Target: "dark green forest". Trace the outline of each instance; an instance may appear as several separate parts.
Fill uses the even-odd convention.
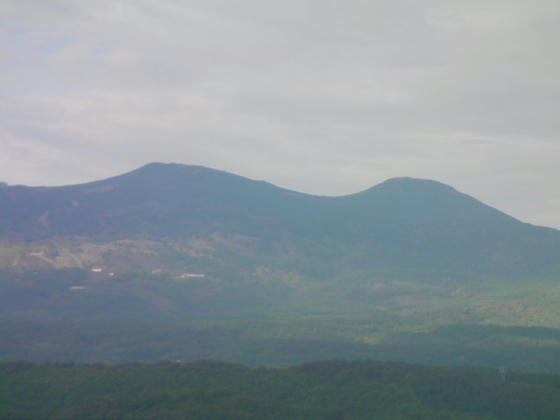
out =
[[[282,369],[254,368],[212,361],[200,361],[189,363],[175,363],[110,365],[34,364],[20,362],[0,363],[0,418],[5,419],[37,418],[174,419],[459,419],[560,419],[560,376],[528,374],[490,369],[428,367],[389,362],[357,361],[335,361],[315,362]]]

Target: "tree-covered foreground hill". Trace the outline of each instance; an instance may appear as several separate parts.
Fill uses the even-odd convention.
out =
[[[426,367],[387,362],[360,361],[350,362],[332,361],[311,363],[284,369],[247,368],[242,366],[209,361],[202,361],[185,364],[175,363],[114,365],[35,365],[18,362],[0,364],[0,417],[4,419],[39,418],[98,418],[205,419],[466,419],[560,419],[560,377],[499,371],[494,369],[481,369]]]

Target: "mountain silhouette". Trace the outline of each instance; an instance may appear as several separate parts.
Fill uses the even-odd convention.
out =
[[[523,276],[554,278],[559,273],[560,231],[524,223],[444,184],[435,181],[410,178],[393,178],[359,193],[337,197],[314,196],[284,189],[263,181],[257,181],[205,167],[176,164],[152,163],[126,174],[85,184],[57,187],[1,186],[0,191],[0,233],[7,243],[30,243],[64,237],[80,237],[100,241],[131,239],[178,242],[193,238],[235,235],[250,239],[254,265],[261,258],[318,275],[331,275],[347,270],[381,269],[408,272],[410,276],[463,278]]]

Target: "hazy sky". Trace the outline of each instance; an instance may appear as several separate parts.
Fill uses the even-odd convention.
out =
[[[396,175],[437,179],[525,221],[560,228],[560,32],[560,1],[394,0],[136,0],[130,1],[0,0],[0,181],[33,185],[53,185],[83,182],[123,173],[151,161],[176,162],[209,166],[304,192],[331,195],[354,193]]]

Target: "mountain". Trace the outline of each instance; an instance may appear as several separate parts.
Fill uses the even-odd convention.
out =
[[[0,360],[119,362],[210,358],[253,365],[284,365],[328,358],[376,358],[435,364],[509,366],[520,369],[560,372],[560,321],[556,313],[560,292],[560,231],[523,223],[437,181],[396,177],[359,193],[338,197],[312,196],[200,166],[153,163],[123,175],[85,184],[57,187],[0,186],[0,334],[4,339],[0,351]]]
[[[333,275],[351,269],[379,269],[416,272],[415,276],[437,278],[469,278],[521,276],[555,277],[560,271],[560,231],[523,223],[443,184],[433,181],[408,178],[394,178],[360,193],[339,197],[312,196],[280,188],[270,184],[198,166],[152,163],[129,173],[93,183],[60,187],[3,186],[0,190],[0,235],[7,243],[30,243],[65,238],[87,238],[94,241],[145,240],[168,243],[185,243],[194,238],[209,241],[208,247],[213,249],[218,241],[222,249],[252,257],[254,264],[260,265],[259,258],[266,258],[311,275]]]
[[[1,235],[30,241],[61,235],[99,235],[114,239],[137,235],[145,238],[188,235],[215,229],[236,230],[236,224],[258,223],[258,215],[278,216],[281,206],[291,206],[291,194],[264,182],[251,181],[244,178],[198,166],[153,163],[126,174],[95,182],[65,187],[37,188],[21,186],[6,187],[2,190],[1,205],[4,217]]]

